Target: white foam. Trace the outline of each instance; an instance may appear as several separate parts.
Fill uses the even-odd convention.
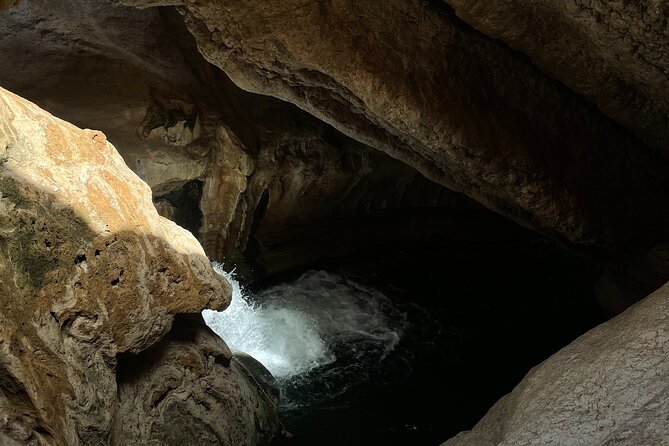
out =
[[[231,306],[223,312],[205,310],[203,314],[206,322],[232,349],[246,352],[264,364],[276,378],[283,379],[302,374],[320,366],[331,363],[336,360],[331,346],[342,342],[369,341],[381,346],[385,352],[392,350],[399,340],[401,334],[402,318],[385,296],[376,290],[362,286],[343,276],[322,271],[309,271],[293,282],[272,287],[254,296],[247,295],[232,275],[224,271],[222,265],[214,264],[214,269],[233,285],[233,296]]]

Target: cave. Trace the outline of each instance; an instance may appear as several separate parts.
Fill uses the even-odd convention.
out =
[[[669,8],[657,2],[462,0],[315,1],[169,0],[0,0],[0,219],[0,445],[141,444],[255,446],[365,445],[530,446],[660,445],[669,441],[669,329],[669,81]]]

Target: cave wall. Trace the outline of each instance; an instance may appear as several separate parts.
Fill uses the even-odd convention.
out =
[[[575,243],[600,247],[618,254],[635,246],[647,247],[666,237],[667,161],[570,90],[535,67],[527,57],[468,27],[444,3],[415,1],[359,2],[345,0],[305,3],[289,0],[267,4],[238,1],[226,2],[185,0],[178,3],[202,53],[244,89],[270,95],[292,102],[356,139],[384,151],[414,167],[433,180],[464,193],[520,223]],[[146,0],[126,0],[127,4],[145,7],[157,4]]]
[[[667,263],[669,165],[666,159],[573,91],[535,66],[527,56],[469,27],[443,2],[399,2],[365,3],[342,0],[304,4],[289,0],[266,5],[244,2],[184,1],[176,2],[203,55],[243,88],[289,101],[329,123],[352,138],[383,151],[413,167],[431,179],[454,190],[463,192],[487,207],[558,240],[606,264],[616,274],[655,288],[669,278]],[[144,7],[157,4],[146,0],[128,0],[124,3]],[[623,90],[610,88],[614,97]]]
[[[610,117],[634,132],[637,137],[666,156],[669,155],[669,94],[667,74],[669,63],[669,28],[666,21],[669,16],[669,4],[662,1],[580,0],[530,1],[521,3],[515,0],[476,1],[466,0],[446,0],[461,18],[483,33],[504,42],[527,55],[545,72],[564,83],[596,106]]]
[[[80,126],[104,129],[129,164],[153,188],[158,207],[170,216],[178,210],[166,197],[191,181],[202,181],[201,222],[197,235],[213,259],[251,257],[270,271],[292,255],[296,266],[335,252],[335,248],[375,242],[367,234],[384,235],[386,241],[412,236],[421,217],[401,227],[396,216],[417,209],[441,209],[443,232],[453,233],[451,215],[475,209],[471,219],[480,219],[478,205],[451,190],[463,191],[483,205],[574,248],[606,265],[620,282],[638,281],[639,296],[667,280],[667,162],[639,129],[597,102],[596,95],[570,81],[570,70],[554,73],[541,59],[540,48],[522,55],[523,45],[481,26],[491,9],[435,2],[369,5],[340,1],[294,8],[290,1],[275,3],[272,8],[232,3],[126,1],[136,6],[160,6],[146,9],[126,8],[108,0],[91,4],[77,0],[56,3],[30,0],[1,15],[0,49],[9,62],[0,68],[0,82]],[[656,32],[663,10],[651,8],[639,16],[657,41],[664,34]],[[554,20],[561,23],[590,14],[587,9],[565,9]],[[536,13],[517,25],[519,31],[540,24],[548,13],[536,8]],[[327,224],[332,237],[342,243],[325,243],[313,229]],[[238,86],[292,102],[338,129],[285,102],[243,91]],[[518,10],[510,1],[495,17],[501,20]],[[610,83],[612,97],[637,96]],[[510,44],[512,48],[469,27],[456,13],[479,29]],[[662,84],[661,76],[654,70],[646,86]],[[351,218],[364,230],[349,238]],[[580,44],[575,33],[564,54]],[[589,11],[596,16],[608,10],[601,5]],[[639,110],[637,121],[652,122]],[[401,161],[379,156],[377,148]],[[583,51],[584,57],[595,58],[594,51]],[[628,41],[617,44],[618,54]],[[587,101],[599,104],[604,114]]]
[[[10,64],[0,68],[0,83],[83,127],[102,128],[132,169],[152,187],[157,208],[168,218],[191,212],[191,219],[179,220],[200,239],[210,259],[240,259],[242,251],[264,270],[274,272],[391,239],[411,238],[422,224],[418,216],[409,225],[401,224],[393,215],[421,208],[438,208],[445,232],[453,232],[448,223],[453,210],[461,214],[472,210],[478,220],[484,212],[479,204],[424,178],[418,171],[346,136],[294,106],[270,97],[240,91],[221,71],[202,58],[180,15],[170,8],[139,10],[105,1],[92,4],[76,0],[60,3],[30,0],[0,16],[0,25],[8,31],[0,35],[0,50]],[[198,209],[184,210],[185,202],[179,198],[185,184],[202,183]],[[327,239],[318,233],[327,225]],[[436,217],[424,224],[434,228]],[[353,231],[355,240],[347,238]]]
[[[250,250],[276,268],[289,268],[297,257],[307,263],[334,246],[316,239],[309,228],[348,231],[347,218],[387,219],[392,213],[420,209],[469,212],[489,218],[475,202],[577,249],[616,271],[604,276],[599,288],[615,313],[627,306],[624,289],[644,290],[668,280],[669,167],[667,159],[667,9],[661,2],[581,1],[519,3],[509,0],[487,2],[395,0],[380,2],[282,0],[270,3],[203,0],[123,0],[124,4],[152,9],[128,9],[111,1],[1,1],[0,44],[5,63],[0,68],[0,83],[82,126],[105,129],[131,168],[152,187],[157,206],[166,215],[201,211],[193,227],[211,258],[221,258]],[[29,263],[27,279],[6,260],[2,293],[42,305],[55,295],[75,296],[47,312],[29,314],[29,306],[4,315],[3,332],[8,340],[27,339],[18,350],[5,352],[2,374],[3,408],[11,413],[3,432],[21,441],[113,438],[128,441],[118,426],[137,418],[135,399],[164,403],[154,426],[168,426],[175,415],[201,417],[201,409],[185,408],[152,386],[176,381],[166,392],[193,387],[193,378],[216,375],[214,387],[237,386],[226,347],[192,326],[169,333],[174,314],[199,311],[205,304],[200,296],[183,298],[186,303],[141,307],[143,320],[134,343],[124,337],[128,327],[112,316],[100,323],[87,315],[101,312],[76,300],[79,288],[65,279],[89,274],[83,290],[141,282],[148,272],[120,269],[112,278],[95,261],[97,249],[80,253],[66,242],[56,254],[74,259],[60,278]],[[585,336],[535,370],[474,429],[448,444],[501,444],[507,437],[527,445],[543,439],[578,438],[629,444],[629,431],[651,442],[662,438],[666,407],[655,402],[664,396],[662,352],[665,288],[619,318]],[[112,376],[114,352],[146,352],[147,367],[118,381],[121,398],[112,386],[95,395],[80,376],[94,383]],[[37,214],[58,190],[30,190],[26,200],[5,186],[2,201],[7,216]],[[119,245],[136,257],[152,249],[164,249],[179,230],[158,219],[165,232],[147,247],[131,237]],[[9,250],[36,238],[9,220],[2,237]],[[395,234],[418,233],[431,226],[456,233],[466,225],[448,228],[448,217],[395,229]],[[241,438],[257,434],[249,411],[235,414]],[[84,132],[75,137],[96,149],[108,147],[101,132]],[[76,244],[97,243],[94,235],[71,234],[56,224],[55,231]],[[150,419],[133,424],[133,436],[145,439],[155,434]],[[628,420],[619,431],[601,424],[601,410],[580,410],[603,406],[608,418]],[[183,204],[184,186],[198,183],[199,206]],[[236,409],[256,401],[251,385],[232,404]],[[52,239],[39,240],[38,258],[53,258]],[[6,151],[24,143],[5,125]],[[48,408],[56,392],[64,387],[69,399]],[[188,435],[225,435],[218,429],[200,432],[196,422]],[[96,402],[98,410],[80,411],[72,402]],[[174,376],[171,366],[181,355],[190,358]],[[199,252],[197,274],[211,274]],[[3,174],[17,170],[10,157],[4,159]],[[187,441],[168,428],[165,441]],[[94,368],[74,372],[91,355]],[[106,309],[98,294],[89,293],[90,301]],[[102,347],[84,344],[100,333]],[[168,279],[167,291],[152,282],[158,296],[171,293]],[[165,334],[170,344],[149,350]],[[64,331],[62,345],[47,335]],[[197,398],[204,401],[207,388],[196,388]],[[109,414],[112,406],[122,409],[113,421]],[[56,373],[43,374],[42,360]],[[35,183],[51,181],[48,170]],[[585,400],[572,391],[575,387],[587,393]],[[269,435],[272,420],[259,429]],[[150,208],[145,188],[142,209]],[[37,321],[36,332],[22,322]],[[16,225],[22,238],[10,238]],[[619,358],[613,366],[604,353]],[[567,414],[570,422],[552,422]],[[640,376],[636,364],[646,365]]]

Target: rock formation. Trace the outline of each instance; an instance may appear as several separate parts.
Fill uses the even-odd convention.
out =
[[[4,91],[0,97],[0,232],[0,291],[8,297],[1,324],[4,432],[19,441],[55,444],[104,441],[181,443],[197,437],[229,444],[264,442],[275,429],[270,396],[241,373],[227,348],[187,314],[227,304],[228,288],[210,269],[204,252],[216,260],[244,255],[272,273],[364,246],[475,231],[486,235],[498,222],[483,206],[585,254],[607,270],[596,287],[603,309],[617,314],[639,296],[669,280],[669,10],[663,1],[554,0],[541,2],[440,0],[329,1],[155,0],[87,1],[0,0],[0,53],[0,84],[82,127],[103,128],[130,167],[153,191],[131,174],[101,132],[76,130]],[[514,392],[500,401],[474,430],[447,442],[447,446],[521,444],[659,444],[666,435],[666,306],[669,290],[665,287],[615,320],[589,333],[532,371]],[[152,211],[151,192],[158,211],[196,234],[204,246]],[[207,407],[230,414],[224,426],[216,424]]]
[[[659,290],[614,319],[590,331],[529,372],[517,387],[493,406],[485,417],[469,432],[462,433],[442,445],[446,446],[557,445],[563,446],[600,445],[612,446],[665,445],[669,433],[667,418],[669,411],[669,284]]]
[[[191,234],[158,215],[152,204],[150,188],[130,171],[102,132],[78,129],[5,90],[0,90],[0,295],[4,296],[0,313],[1,432],[5,435],[24,444],[105,444],[112,438],[123,438],[125,443],[142,442],[147,431],[169,425],[197,426],[223,444],[239,445],[238,438],[248,439],[248,444],[258,444],[272,436],[276,424],[271,404],[254,385],[230,365],[231,354],[223,342],[205,328],[201,319],[182,322],[178,333],[170,332],[175,316],[198,313],[205,308],[225,309],[230,299],[230,286],[214,272],[200,245]],[[201,417],[202,407],[213,404],[235,408],[227,425],[221,428],[219,419]],[[209,394],[208,400],[188,397],[181,387]],[[154,397],[139,408],[129,401],[146,395]],[[122,421],[129,417],[141,425],[134,431]],[[168,334],[179,342],[159,341]],[[198,378],[197,387],[186,384]]]
[[[90,2],[74,0],[63,2],[26,2],[0,17],[0,24],[7,32],[0,34],[0,50],[9,64],[0,68],[0,84],[80,126],[103,129],[132,169],[152,187],[158,209],[197,235],[211,259],[235,258],[241,252],[271,273],[327,256],[345,253],[388,240],[411,239],[423,227],[436,234],[437,221],[442,222],[442,233],[455,233],[453,214],[474,211],[473,219],[487,218],[480,205],[424,178],[414,169],[344,135],[293,106],[277,100],[240,91],[218,68],[212,66],[201,57],[180,16],[170,9],[141,10],[114,5],[112,1]],[[419,208],[442,208],[441,217],[425,219],[408,211]]]
[[[464,193],[488,207],[524,225],[581,248],[590,255],[608,261],[618,272],[657,287],[667,279],[666,246],[668,222],[669,162],[573,92],[538,69],[524,55],[476,31],[458,19],[445,3],[413,0],[370,3],[345,0],[307,3],[287,0],[266,5],[260,3],[181,0],[169,3],[178,6],[204,57],[222,69],[242,88],[292,102],[357,140],[381,150],[414,167],[430,179]],[[143,7],[165,4],[149,0],[123,0],[127,4]]]
[[[486,35],[499,39],[527,55],[543,70],[561,81],[596,105],[605,113],[632,131],[647,144],[660,150],[665,156],[669,155],[669,91],[667,87],[669,60],[669,28],[666,21],[669,16],[669,3],[658,1],[626,2],[621,0],[609,1],[598,0],[536,1],[524,2],[521,6],[516,0],[473,1],[469,0],[446,0],[461,18]]]
[[[411,165],[435,181],[466,194],[521,223],[580,244],[592,244],[609,249],[621,249],[666,238],[667,163],[560,84],[540,72],[525,57],[465,26],[444,6],[434,2],[392,1],[373,4],[346,0],[307,3],[289,0],[267,4],[238,1],[227,2],[182,0],[180,4],[188,26],[208,60],[222,68],[241,88],[274,96],[296,104],[358,140],[382,150]],[[148,0],[125,0],[126,4],[143,7],[165,3]],[[637,193],[646,197],[641,205]]]

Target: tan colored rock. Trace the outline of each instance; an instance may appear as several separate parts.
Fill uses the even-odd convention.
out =
[[[182,0],[185,19],[203,54],[245,89],[274,96],[296,104],[354,138],[382,150],[411,165],[435,181],[466,194],[525,225],[578,243],[618,250],[666,238],[668,174],[667,163],[560,84],[542,73],[521,55],[467,27],[445,7],[419,1],[360,2],[349,0],[306,3],[295,0],[282,0],[268,4],[260,2]],[[125,0],[126,5],[151,6],[153,1]]]
[[[596,105],[609,116],[629,129],[648,144],[660,150],[669,158],[669,25],[669,4],[661,0],[648,0],[633,2],[622,0],[558,0],[552,1],[480,0],[444,0],[452,6],[460,17],[486,35],[499,39],[529,56],[543,70],[561,81]]]
[[[186,17],[206,56],[232,74],[241,85],[293,101],[362,141],[382,149],[449,187],[461,190],[498,212],[550,235],[586,245],[585,252],[610,261],[619,271],[656,287],[668,278],[661,242],[667,237],[667,163],[566,89],[534,68],[524,57],[468,28],[438,3],[406,2],[396,7],[386,1],[378,10],[366,3],[339,1],[327,3],[319,16],[312,8],[291,8],[291,0],[282,0],[258,11],[243,2],[227,2],[223,15],[215,15],[215,2],[193,2]],[[194,181],[202,183],[201,207],[204,215],[191,227],[213,259],[236,255],[257,241],[265,259],[311,258],[333,249],[315,240],[325,221],[339,249],[368,241],[366,236],[349,241],[346,218],[356,215],[363,218],[436,204],[461,201],[468,210],[472,203],[432,184],[398,162],[371,155],[369,145],[357,144],[287,103],[239,91],[220,70],[204,61],[179,15],[171,8],[140,9],[119,6],[113,0],[70,2],[25,2],[0,17],[0,50],[7,63],[0,66],[0,83],[80,126],[103,129],[133,170],[153,188],[155,196],[167,206],[167,195]],[[215,25],[219,17],[226,17],[223,31],[239,44],[240,52],[213,44],[201,24]],[[253,160],[254,168],[248,176],[225,167],[226,149]],[[266,42],[283,42],[283,53],[264,48]],[[273,8],[290,12],[282,20],[272,20]],[[452,231],[446,218],[442,232]]]
[[[0,374],[3,384],[0,394],[0,432],[26,444],[107,444],[114,419],[124,414],[117,390],[118,355],[140,355],[169,332],[176,314],[200,312],[204,308],[226,308],[230,298],[230,286],[214,272],[196,239],[177,225],[159,216],[152,204],[150,188],[130,171],[102,132],[79,129],[52,116],[28,102],[0,88],[0,297]],[[154,413],[143,412],[144,421],[149,423]],[[240,422],[237,427],[242,433],[249,425]],[[225,353],[226,348],[222,340],[217,349]],[[195,340],[192,349],[203,349]],[[203,359],[211,358],[205,348]],[[219,385],[212,381],[212,391]]]
[[[21,1],[19,0],[0,0],[0,11],[8,9],[13,7],[17,5]]]
[[[123,370],[118,376],[120,401],[119,415],[115,417],[110,443],[120,445],[134,444],[149,445],[250,445],[267,444],[276,430],[276,417],[274,410],[278,400],[256,382],[256,376],[250,375],[215,333],[193,320],[184,317],[176,319],[174,328],[168,335],[139,358],[127,357],[118,363]]]
[[[614,319],[590,331],[529,372],[516,388],[497,402],[483,419],[469,432],[462,432],[442,446],[588,446],[601,445],[612,446],[665,445],[669,436],[669,308],[669,283],[659,290]]]
[[[180,49],[178,33],[166,26],[158,10],[141,11],[119,5],[114,0],[90,1],[72,0],[67,2],[25,2],[0,16],[0,49],[7,64],[0,67],[0,85],[36,103],[50,112],[80,127],[101,129],[108,135],[133,171],[153,187],[167,182],[200,176],[206,167],[201,147],[190,147],[202,134],[204,125],[198,105],[211,95],[206,86],[191,70]]]

